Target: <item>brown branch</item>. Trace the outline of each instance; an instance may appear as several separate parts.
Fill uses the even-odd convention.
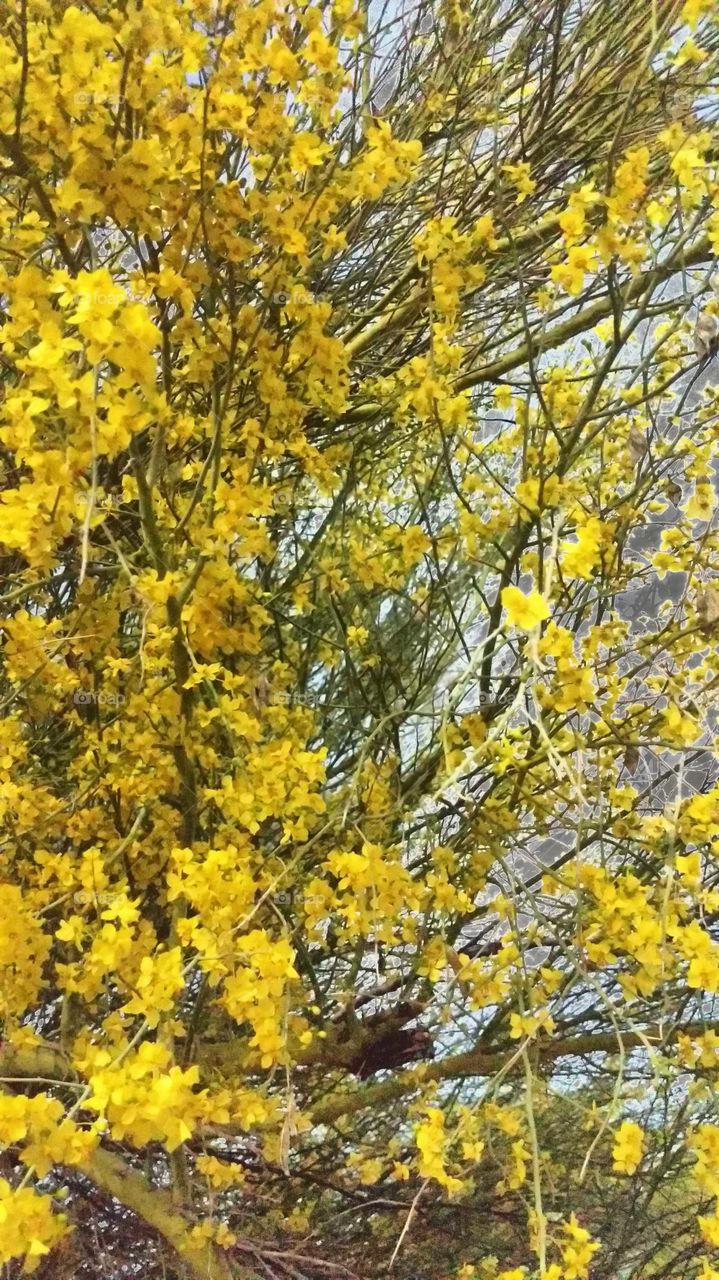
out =
[[[67,1058],[60,1048],[44,1042],[29,1048],[15,1048],[4,1041],[0,1041],[0,1077],[32,1080],[40,1078],[59,1082],[73,1080],[74,1074]]]
[[[603,319],[612,314],[614,304],[612,296],[608,294],[572,315],[568,319],[520,344],[490,363],[464,374],[455,381],[453,388],[457,393],[485,382],[495,382],[542,353],[560,347],[567,341],[592,328]],[[714,257],[708,237],[704,236],[688,250],[672,257],[666,262],[647,272],[640,274],[628,284],[625,295],[626,304],[652,291],[683,267],[695,266]],[[381,404],[372,402],[348,411],[343,417],[343,422],[350,423],[366,421],[382,413],[384,408]]]
[[[209,1243],[199,1244],[191,1240],[189,1233],[190,1224],[177,1211],[168,1192],[152,1187],[143,1175],[131,1167],[119,1156],[99,1147],[83,1165],[83,1169],[96,1185],[112,1196],[158,1232],[163,1238],[183,1259],[192,1275],[199,1280],[251,1280],[251,1273],[230,1264],[220,1249]]]
[[[449,1079],[493,1076],[517,1057],[517,1046],[511,1049],[491,1052],[477,1048],[430,1063],[425,1063],[398,1073],[390,1079],[352,1093],[344,1093],[331,1096],[313,1108],[310,1114],[315,1124],[329,1124],[343,1116],[377,1106],[420,1088],[428,1082]],[[532,1051],[541,1062],[550,1062],[562,1057],[576,1057],[599,1053],[618,1053],[620,1045],[615,1031],[562,1039],[539,1041],[532,1045]],[[719,1025],[699,1022],[674,1027],[664,1037],[656,1025],[639,1032],[626,1032],[620,1036],[624,1050],[647,1047],[645,1043],[655,1041],[658,1050],[675,1041],[678,1035],[698,1035]]]
[[[15,139],[0,131],[0,142],[12,164],[15,174],[27,182],[30,189],[34,194],[43,213],[53,229],[62,258],[71,275],[76,276],[78,265],[68,244],[58,225],[59,220],[54,208],[42,185],[33,172],[32,167]]]

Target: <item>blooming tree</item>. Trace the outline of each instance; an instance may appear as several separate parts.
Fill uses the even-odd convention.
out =
[[[0,1259],[8,1276],[230,1279],[395,1275],[430,1280],[583,1280],[587,1275],[719,1278],[719,1021],[719,793],[714,705],[719,677],[719,542],[715,528],[719,211],[716,137],[719,33],[714,0],[427,0],[368,7],[353,0],[17,0],[0,29],[0,655]]]

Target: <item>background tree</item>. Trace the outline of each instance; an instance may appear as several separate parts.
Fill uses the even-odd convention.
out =
[[[714,707],[719,615],[715,505],[717,297],[712,275],[719,237],[716,128],[718,28],[713,0],[475,0],[368,7],[333,3],[20,0],[4,9],[0,98],[0,552],[2,612],[0,842],[0,1260],[8,1276],[236,1278],[397,1277],[502,1280],[719,1276],[719,1141],[714,1084],[719,1066],[719,808]]]

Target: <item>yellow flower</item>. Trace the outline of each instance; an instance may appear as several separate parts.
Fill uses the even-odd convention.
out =
[[[566,262],[553,266],[551,270],[551,277],[554,283],[558,284],[575,297],[583,290],[585,274],[592,270],[596,261],[596,251],[585,245],[570,248]]]
[[[694,29],[703,16],[708,15],[714,11],[715,4],[715,0],[685,0],[681,14],[681,20]]]
[[[562,1272],[565,1280],[584,1280],[588,1276],[590,1263],[593,1255],[601,1247],[599,1243],[591,1240],[590,1233],[578,1223],[573,1213],[568,1221],[563,1226],[565,1238],[561,1245],[562,1261]]]
[[[640,1163],[643,1154],[644,1140],[643,1132],[639,1125],[631,1121],[624,1121],[616,1132],[612,1151],[614,1171],[622,1173],[632,1174]]]
[[[32,1273],[37,1267],[42,1257],[59,1241],[66,1231],[66,1219],[61,1215],[52,1214],[52,1200],[46,1196],[41,1196],[29,1187],[14,1189],[4,1179],[0,1179],[0,1263],[5,1263],[15,1258],[25,1257],[23,1271]]]
[[[517,192],[516,204],[520,204],[536,190],[536,181],[530,177],[530,165],[525,162],[514,164],[506,163],[503,167],[505,173]]]
[[[662,719],[659,730],[662,738],[673,745],[683,746],[690,745],[696,741],[700,733],[700,727],[696,719],[687,713],[682,711],[675,703],[671,703],[662,713]]]
[[[694,492],[688,500],[684,508],[685,513],[690,520],[710,521],[716,506],[716,498],[712,484],[708,481],[697,482]]]
[[[591,517],[576,529],[576,542],[565,542],[561,544],[561,568],[564,576],[589,580],[601,562],[601,551],[604,534],[604,528],[601,521],[595,517]]]
[[[510,586],[503,589],[501,598],[503,605],[507,612],[507,623],[527,632],[532,630],[550,615],[549,607],[543,596],[537,591],[532,591],[527,595],[515,586]]]
[[[415,1141],[419,1152],[418,1167],[420,1175],[424,1178],[432,1178],[445,1188],[449,1193],[459,1190],[462,1185],[460,1180],[448,1174],[445,1167],[445,1152],[448,1140],[445,1130],[445,1115],[439,1108],[428,1106],[425,1110],[425,1118],[415,1127]]]
[[[328,145],[309,131],[295,133],[289,153],[289,164],[292,170],[299,174],[305,173],[308,168],[318,166],[323,164],[329,149]]]
[[[362,626],[350,625],[347,629],[346,636],[348,644],[354,647],[361,647],[366,643],[369,637],[369,633],[366,627]]]
[[[706,1216],[699,1216],[697,1220],[702,1236],[706,1242],[715,1248],[719,1248],[719,1214],[715,1211],[714,1215],[710,1217]]]
[[[680,875],[687,885],[691,886],[695,886],[699,884],[701,880],[701,854],[697,851],[684,855],[677,855],[675,859],[676,868]]]
[[[712,1267],[707,1258],[702,1258],[702,1271],[697,1275],[697,1280],[719,1280],[719,1270]]]

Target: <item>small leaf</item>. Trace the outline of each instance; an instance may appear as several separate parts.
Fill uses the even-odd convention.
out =
[[[697,595],[696,604],[697,612],[700,624],[703,629],[712,629],[719,621],[719,587],[709,585],[701,588]]]
[[[694,333],[694,339],[696,354],[700,359],[704,359],[715,352],[717,344],[717,336],[719,328],[719,323],[716,316],[707,312],[700,314],[697,320]]]
[[[298,1112],[295,1102],[293,1091],[290,1087],[287,1097],[287,1104],[280,1139],[279,1162],[281,1169],[286,1176],[290,1175],[289,1159],[291,1150],[292,1139],[297,1135],[298,1131],[296,1119]]]
[[[628,439],[627,446],[628,453],[632,464],[636,466],[644,456],[647,450],[647,439],[645,434],[635,422],[631,428]]]
[[[261,672],[255,680],[250,690],[250,697],[254,707],[258,711],[262,709],[269,701],[270,697],[270,688],[268,678]]]

